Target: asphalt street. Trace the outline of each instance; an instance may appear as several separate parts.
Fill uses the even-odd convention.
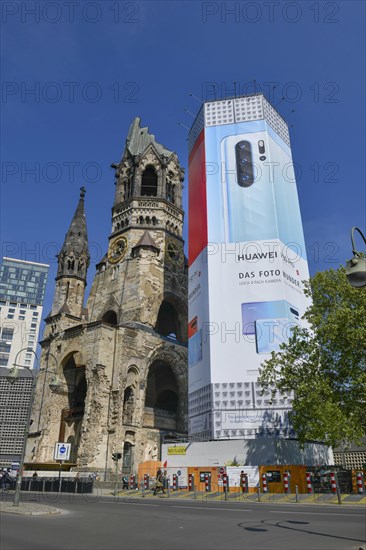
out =
[[[279,549],[313,550],[358,549],[365,541],[365,511],[363,507],[286,505],[247,503],[184,501],[162,498],[140,500],[119,498],[115,499],[85,495],[56,495],[56,500],[47,502],[61,510],[61,514],[50,516],[21,516],[5,513],[1,514],[1,546],[2,550],[142,550],[223,550],[250,549],[254,550]]]

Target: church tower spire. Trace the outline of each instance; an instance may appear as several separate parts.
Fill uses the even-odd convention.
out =
[[[86,284],[87,271],[90,261],[85,213],[84,208],[85,187],[81,187],[79,201],[70,225],[65,237],[64,243],[58,257],[58,269],[56,279],[56,288],[51,315],[56,315],[63,312],[79,318],[81,318]]]

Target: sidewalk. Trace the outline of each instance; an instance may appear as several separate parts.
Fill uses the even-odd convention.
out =
[[[341,504],[339,504],[337,495],[329,494],[298,494],[298,503],[294,494],[289,495],[270,493],[262,494],[252,493],[244,494],[237,492],[228,493],[226,500],[223,492],[199,492],[195,493],[187,490],[171,491],[165,494],[158,493],[155,497],[152,490],[128,490],[118,491],[116,495],[111,487],[104,487],[96,485],[93,492],[82,495],[75,495],[79,498],[94,500],[100,497],[107,497],[114,500],[157,499],[175,499],[194,500],[203,502],[227,502],[231,504],[246,502],[260,505],[271,504],[279,504],[296,506],[297,504],[306,505],[339,505],[366,506],[366,499],[365,495],[347,494],[341,495]],[[47,493],[23,491],[21,495],[21,500],[18,507],[13,507],[13,493],[9,494],[7,500],[0,501],[0,513],[8,513],[24,515],[49,515],[62,513],[57,507],[51,504],[55,504],[59,493]],[[63,496],[75,497],[74,493],[62,493]]]

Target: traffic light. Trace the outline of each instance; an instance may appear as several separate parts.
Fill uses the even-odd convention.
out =
[[[122,458],[122,453],[114,452],[116,453],[112,453],[112,459],[113,461],[117,461]]]

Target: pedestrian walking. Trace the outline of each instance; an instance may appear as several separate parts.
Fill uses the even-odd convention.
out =
[[[160,489],[164,495],[165,493],[163,485],[163,478],[162,480],[163,475],[161,470],[160,468],[157,472],[155,489],[153,493],[155,496]]]

